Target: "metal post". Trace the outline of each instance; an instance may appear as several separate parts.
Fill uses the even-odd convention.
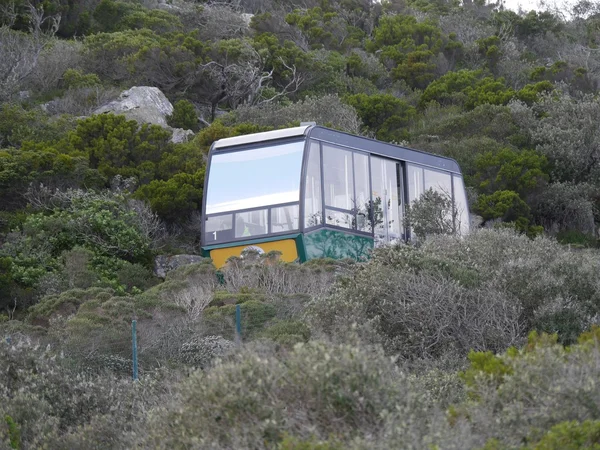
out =
[[[133,380],[136,381],[138,380],[138,357],[137,340],[136,327],[137,321],[132,319],[132,348],[133,370]]]
[[[241,308],[239,304],[237,304],[236,307],[236,341],[239,345],[241,342]]]

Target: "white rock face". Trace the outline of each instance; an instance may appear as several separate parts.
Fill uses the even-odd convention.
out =
[[[129,120],[136,120],[139,124],[148,123],[158,125],[165,128],[170,128],[167,124],[166,117],[173,113],[173,106],[162,92],[157,87],[137,86],[121,93],[118,100],[113,101],[95,110],[94,114],[112,113],[125,115]]]
[[[171,142],[176,143],[183,143],[187,142],[193,138],[195,133],[191,130],[187,130],[180,128],[174,128],[171,140]]]
[[[173,106],[159,88],[143,86],[141,87],[134,87],[121,93],[118,100],[113,101],[95,110],[93,114],[113,113],[119,115],[124,115],[127,119],[136,121],[141,125],[146,123],[158,125],[168,130],[173,132],[171,142],[176,143],[183,143],[188,141],[193,138],[194,134],[193,130],[186,130],[179,128],[171,128],[167,123],[167,117],[173,113]]]

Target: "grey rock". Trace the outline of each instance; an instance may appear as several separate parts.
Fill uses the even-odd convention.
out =
[[[147,123],[158,125],[162,127],[169,128],[166,117],[173,113],[173,106],[163,93],[158,88],[145,86],[138,87],[136,86],[121,93],[118,99],[107,104],[95,110],[94,114],[112,113],[125,115],[129,120],[135,120],[141,124]]]
[[[194,134],[195,133],[191,130],[187,130],[180,128],[174,128],[173,131],[171,142],[176,143],[183,143],[187,142],[193,138]]]
[[[180,267],[201,262],[205,260],[202,256],[181,254],[183,255],[177,255],[169,256],[161,255],[155,258],[154,267],[154,272],[155,276],[165,279],[167,273]]]

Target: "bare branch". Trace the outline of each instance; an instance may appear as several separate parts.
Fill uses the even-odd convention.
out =
[[[0,26],[0,59],[2,63],[0,67],[0,99],[10,97],[19,87],[21,82],[31,74],[37,65],[40,54],[52,39],[57,31],[60,23],[60,15],[50,16],[45,16],[42,8],[38,9],[28,2],[29,18],[29,34],[13,30],[7,25]]]

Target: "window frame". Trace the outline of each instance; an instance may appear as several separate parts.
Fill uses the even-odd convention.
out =
[[[300,232],[300,228],[278,232],[272,232],[272,223],[271,219],[272,209],[274,209],[289,206],[299,206],[299,202],[288,202],[260,207],[256,207],[218,213],[210,214],[205,214],[205,223],[207,219],[221,216],[232,215],[232,226],[231,230],[233,234],[234,238],[221,240],[217,240],[210,242],[205,241],[206,231],[202,229],[202,239],[204,243],[203,245],[214,245],[226,242],[233,242],[246,241],[250,239],[293,234]],[[261,210],[267,210],[268,230],[266,234],[247,236],[235,237],[237,224],[236,215]]]
[[[223,244],[242,242],[250,240],[270,238],[272,236],[283,236],[296,235],[303,232],[303,225],[301,221],[303,212],[305,157],[310,139],[305,135],[296,137],[280,139],[264,142],[258,142],[223,148],[215,151],[211,148],[207,164],[207,170],[205,174],[204,193],[202,201],[202,226],[200,236],[201,246],[206,247]],[[274,204],[208,214],[206,212],[208,186],[212,164],[212,158],[216,155],[241,152],[251,150],[271,147],[284,144],[298,143],[303,142],[303,150],[299,184],[299,200],[297,201]],[[268,230],[267,234],[252,236],[235,237],[236,219],[236,214],[254,211],[268,209]],[[275,233],[270,232],[272,228],[271,219],[271,209],[287,206],[298,206],[299,216],[299,227],[293,230],[287,230]],[[223,215],[232,215],[232,227],[231,231],[234,237],[225,239],[219,239],[209,242],[206,238],[205,223],[210,218],[222,216]]]
[[[425,171],[427,170],[440,173],[445,174],[450,176],[451,195],[453,215],[456,208],[456,203],[454,181],[455,176],[458,176],[453,172],[447,171],[429,166],[423,165],[408,161],[407,160],[404,164],[406,172],[405,199],[406,204],[410,206],[410,195],[408,183],[408,166],[411,165],[422,170],[422,195],[426,192]],[[412,239],[412,230],[409,226],[405,231],[407,235],[408,240]],[[456,233],[456,224],[453,219],[453,232]],[[416,197],[413,201],[417,199]],[[462,175],[460,175],[462,179]],[[468,210],[468,203],[467,208]]]
[[[307,143],[311,141],[305,136],[299,137],[289,138],[281,140],[267,141],[268,146],[263,142],[254,143],[241,145],[233,147],[226,147],[217,151],[209,153],[209,157],[207,163],[207,170],[205,174],[205,181],[203,190],[202,211],[205,217],[213,216],[228,213],[232,213],[242,211],[249,209],[262,209],[269,208],[273,205],[265,205],[246,209],[222,211],[221,212],[208,214],[206,212],[208,197],[208,191],[213,158],[218,155],[243,152],[251,150],[255,150],[268,148],[286,144],[303,143],[302,156],[300,164],[299,201],[280,203],[283,205],[290,203],[303,202],[303,181],[305,156],[307,151]]]
[[[356,181],[355,154],[361,154],[367,157],[369,178],[368,182],[369,186],[369,203],[372,204],[372,182],[370,173],[371,167],[371,158],[372,154],[366,151],[326,141],[321,141],[316,139],[308,140],[319,143],[321,171],[321,182],[322,224],[303,229],[303,232],[311,231],[315,229],[324,227],[345,232],[363,236],[374,236],[373,229],[370,232],[366,231],[362,231],[352,227],[348,228],[338,226],[327,223],[325,211],[328,209],[337,212],[345,213],[353,217],[353,226],[357,226],[358,220],[357,215],[359,210],[349,210],[333,206],[327,205],[325,201],[325,189],[324,160],[323,155],[325,150],[322,146],[325,144],[330,147],[345,151],[350,152],[352,156],[352,198],[355,203],[356,199]],[[369,219],[372,223],[372,211],[369,211]],[[304,189],[301,194],[304,198]]]

